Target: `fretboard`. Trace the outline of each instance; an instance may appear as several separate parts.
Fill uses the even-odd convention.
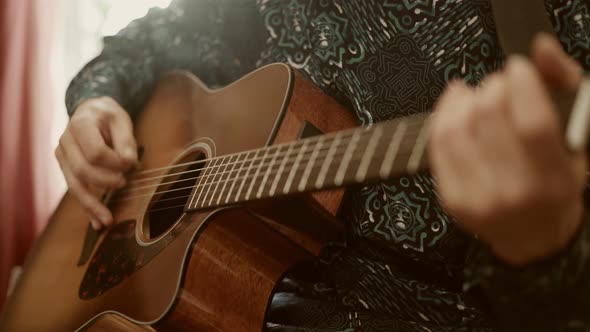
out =
[[[413,174],[426,168],[427,159],[425,155],[428,138],[428,117],[424,115],[418,115],[378,124],[368,128],[356,128],[326,135],[312,137],[285,144],[281,144],[220,157],[207,161],[206,165],[200,173],[186,207],[186,211],[191,211],[304,192],[324,190],[344,186],[377,182],[405,174]]]

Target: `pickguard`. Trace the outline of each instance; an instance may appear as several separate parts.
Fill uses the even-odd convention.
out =
[[[108,230],[103,240],[97,249],[89,264],[79,289],[79,297],[83,300],[90,300],[103,294],[121,283],[146,265],[174,240],[178,235],[184,231],[190,222],[190,218],[183,218],[176,226],[172,228],[168,234],[158,241],[146,246],[138,244],[135,236],[136,224],[136,220],[130,220],[119,223]]]

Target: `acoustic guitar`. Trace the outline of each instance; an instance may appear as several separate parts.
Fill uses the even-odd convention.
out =
[[[135,136],[140,147],[140,164],[129,176],[128,187],[105,196],[105,202],[113,212],[115,225],[99,234],[89,227],[85,212],[68,192],[32,251],[0,322],[0,331],[22,332],[37,331],[55,332],[84,330],[99,331],[177,331],[262,331],[267,306],[276,283],[289,268],[317,254],[326,244],[343,242],[343,228],[337,213],[345,191],[328,189],[380,181],[404,174],[413,174],[425,169],[429,117],[417,115],[366,127],[357,127],[355,116],[285,64],[272,64],[250,74],[226,88],[212,91],[191,74],[177,71],[164,76],[135,125]]]
[[[149,103],[136,122],[135,134],[140,150],[140,164],[129,176],[128,186],[106,198],[116,222],[114,226],[98,234],[89,226],[83,210],[70,194],[66,195],[30,256],[22,276],[11,297],[1,323],[2,331],[76,331],[99,322],[103,325],[128,325],[137,330],[145,329],[140,325],[153,325],[160,331],[260,331],[273,287],[289,267],[314,256],[325,244],[342,241],[342,226],[336,215],[344,191],[325,191],[331,188],[384,180],[405,173],[414,173],[424,168],[428,119],[424,116],[417,116],[358,129],[355,116],[283,63],[262,68],[221,90],[211,91],[194,76],[182,72],[170,73],[162,79]]]
[[[417,115],[377,124],[369,128],[359,127],[354,115],[285,64],[271,64],[222,89],[210,90],[193,75],[175,71],[164,76],[135,124],[135,136],[140,147],[140,163],[130,175],[127,187],[104,196],[105,202],[113,212],[115,225],[99,233],[89,227],[86,214],[74,197],[67,193],[31,252],[0,319],[0,332],[141,331],[261,331],[274,286],[290,267],[314,257],[326,244],[343,242],[343,226],[338,217],[338,210],[344,195],[343,187],[382,181],[404,174],[413,174],[425,169],[429,119],[426,115]],[[513,13],[513,2],[503,1],[509,16]]]

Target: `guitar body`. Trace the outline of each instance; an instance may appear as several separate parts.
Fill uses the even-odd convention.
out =
[[[354,116],[286,66],[275,64],[260,69],[224,89],[211,91],[190,74],[173,72],[163,78],[146,107],[136,122],[135,135],[143,150],[140,167],[130,176],[141,183],[132,182],[126,190],[149,188],[149,193],[136,199],[110,203],[116,225],[95,236],[89,229],[86,215],[74,198],[66,194],[46,229],[35,245],[0,320],[0,331],[21,332],[37,331],[54,332],[86,330],[101,331],[261,331],[274,285],[291,266],[314,256],[326,243],[341,240],[342,228],[335,216],[343,194],[342,190],[310,194],[217,209],[185,213],[182,208],[166,207],[167,195],[155,194],[170,188],[174,175],[167,175],[171,166],[233,153],[298,139],[307,123],[325,133],[356,126]],[[159,168],[158,174],[141,172]]]

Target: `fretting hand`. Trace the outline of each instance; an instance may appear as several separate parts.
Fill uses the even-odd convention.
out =
[[[137,159],[136,144],[133,134],[132,122],[128,114],[116,101],[109,97],[100,97],[86,100],[78,106],[61,138],[55,153],[63,172],[70,191],[80,202],[82,206],[86,210],[93,227],[97,229],[112,223],[113,217],[110,211],[100,201],[98,195],[108,190],[122,188],[125,184],[124,173],[132,167]]]
[[[582,197],[586,175],[585,154],[572,155],[566,150],[557,110],[549,94],[550,88],[575,89],[581,81],[582,71],[575,61],[567,56],[555,39],[547,35],[540,35],[534,42],[531,62],[522,57],[510,57],[504,70],[489,77],[479,90],[472,89],[461,83],[451,84],[438,103],[433,121],[430,155],[433,173],[438,181],[438,189],[442,202],[464,228],[489,246],[496,256],[512,266],[520,266],[537,261],[557,253],[568,245],[581,225],[584,212]]]

